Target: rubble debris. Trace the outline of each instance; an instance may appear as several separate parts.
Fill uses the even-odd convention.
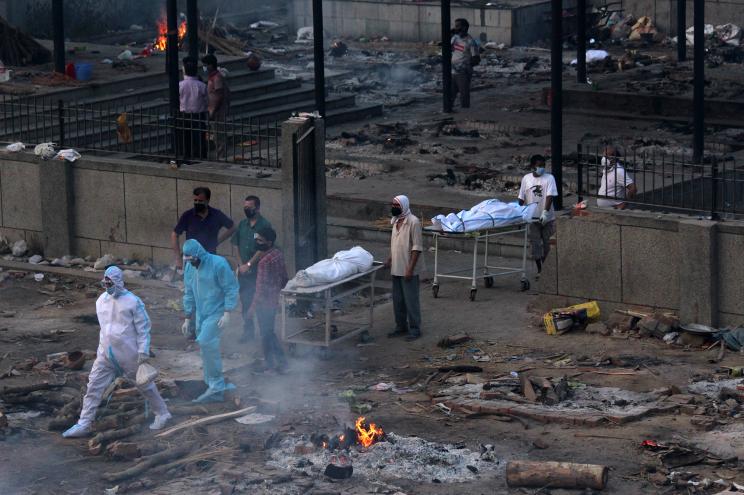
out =
[[[552,488],[570,488],[581,489],[585,488],[599,490],[604,489],[607,483],[609,470],[607,466],[598,465],[545,461],[509,461],[506,467],[506,477],[507,485],[511,487],[531,487],[542,488],[548,486]]]
[[[246,415],[255,411],[257,407],[251,406],[239,410],[230,412],[188,421],[179,424],[155,435],[156,438],[165,438],[179,431],[196,426],[202,426]]]
[[[348,456],[342,454],[340,455],[332,455],[329,463],[326,467],[324,473],[327,476],[334,479],[347,479],[351,477],[353,473],[353,467],[351,461]]]
[[[438,347],[445,348],[450,348],[468,341],[472,338],[466,333],[459,333],[457,334],[451,335],[443,338],[437,343]]]
[[[11,251],[12,255],[16,257],[21,257],[26,253],[28,249],[26,241],[21,239],[12,244]]]
[[[108,267],[116,262],[116,258],[110,254],[106,254],[96,260],[93,267],[96,270],[104,270]]]
[[[44,64],[50,62],[52,58],[52,53],[40,44],[32,37],[11,26],[3,17],[0,17],[0,59],[9,66],[20,66]]]
[[[332,57],[342,57],[348,54],[349,50],[347,45],[343,41],[339,40],[335,40],[331,45],[329,53]]]

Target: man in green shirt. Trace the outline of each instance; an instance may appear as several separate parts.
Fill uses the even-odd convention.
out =
[[[246,218],[241,221],[231,240],[232,244],[238,247],[240,263],[236,271],[240,286],[240,296],[242,308],[243,324],[243,334],[240,341],[245,342],[252,340],[255,335],[254,331],[253,320],[248,313],[254,298],[256,286],[257,263],[262,253],[256,249],[255,236],[258,231],[265,228],[271,228],[271,224],[260,214],[260,199],[256,196],[250,195],[244,199],[244,211]]]

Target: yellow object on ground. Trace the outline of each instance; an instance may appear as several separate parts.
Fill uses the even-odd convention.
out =
[[[599,321],[600,317],[600,309],[597,301],[592,301],[563,308],[553,309],[544,315],[543,320],[548,335],[553,335],[557,334],[559,330],[564,330],[563,322],[570,326],[574,323],[570,316],[579,312],[584,309],[587,314],[588,322],[593,323]]]

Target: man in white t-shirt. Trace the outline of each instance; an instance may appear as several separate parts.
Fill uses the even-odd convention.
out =
[[[533,155],[529,161],[533,171],[522,178],[518,199],[520,205],[536,203],[535,216],[532,223],[528,227],[528,234],[530,241],[533,258],[537,266],[538,273],[541,272],[542,265],[550,252],[550,239],[555,231],[555,213],[553,207],[554,198],[558,195],[555,179],[552,174],[546,173],[545,168],[545,158],[540,155]]]
[[[607,208],[624,209],[627,204],[624,200],[632,198],[636,194],[637,189],[632,178],[623,167],[619,158],[621,153],[613,146],[607,146],[601,161],[603,172],[598,193],[597,205],[601,208]]]

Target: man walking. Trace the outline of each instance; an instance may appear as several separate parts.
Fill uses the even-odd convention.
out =
[[[209,119],[212,124],[212,131],[217,149],[217,159],[224,157],[226,145],[226,132],[225,123],[229,111],[230,101],[230,93],[228,85],[223,73],[219,70],[216,55],[209,54],[201,59],[207,70],[208,74],[207,90],[208,96],[208,107]]]
[[[418,261],[423,249],[421,221],[411,213],[408,198],[402,194],[393,199],[391,210],[392,216],[391,254],[384,265],[390,268],[393,282],[393,301],[396,329],[387,336],[394,337],[406,335],[406,341],[412,341],[421,337],[421,319],[419,297],[419,282]]]
[[[555,215],[553,207],[554,198],[558,195],[555,179],[552,174],[546,173],[545,168],[545,158],[540,155],[533,155],[530,160],[530,164],[533,171],[523,177],[518,197],[520,205],[536,203],[536,207],[533,220],[528,226],[528,234],[531,246],[532,256],[536,264],[538,273],[541,273],[542,265],[550,252],[550,239],[555,232]]]
[[[470,108],[470,89],[473,72],[473,67],[480,63],[480,51],[477,42],[468,34],[469,26],[469,22],[465,19],[460,18],[455,20],[455,26],[452,31],[453,35],[451,41],[452,56],[451,61],[453,82],[452,86],[453,90],[452,99],[453,104],[459,92],[460,95],[461,108]]]
[[[286,358],[274,330],[276,312],[278,307],[280,292],[285,286],[288,280],[286,269],[282,252],[274,245],[276,240],[276,232],[269,226],[263,226],[256,232],[255,247],[262,254],[258,263],[255,296],[248,312],[249,316],[256,315],[261,333],[264,356],[267,368],[272,368],[278,372],[283,373],[286,366]]]
[[[106,291],[96,300],[96,311],[100,327],[99,343],[95,360],[89,376],[87,390],[83,400],[82,410],[78,422],[62,434],[66,438],[75,438],[89,435],[104,392],[111,382],[118,376],[124,376],[134,382],[138,366],[149,359],[151,322],[142,301],[134,294],[125,288],[122,271],[118,267],[112,266],[106,269],[102,283]],[[155,418],[149,429],[156,430],[162,429],[171,416],[154,383],[138,388],[154,412]]]
[[[193,190],[193,207],[182,214],[171,235],[171,243],[177,267],[182,267],[182,256],[179,243],[179,236],[186,233],[186,240],[195,239],[210,253],[215,254],[218,246],[235,232],[234,222],[219,209],[209,206],[211,195],[210,189],[206,187],[198,187]],[[220,234],[222,228],[227,229]]]
[[[256,288],[257,263],[261,252],[256,249],[256,238],[259,231],[266,228],[271,228],[271,224],[260,213],[261,204],[260,199],[256,196],[250,195],[244,199],[244,210],[245,218],[239,224],[231,240],[232,244],[238,247],[240,262],[237,271],[240,288],[240,293],[243,321],[243,334],[240,342],[245,342],[253,339],[255,331],[252,319],[249,314]]]
[[[237,306],[238,292],[238,284],[230,265],[223,257],[208,253],[196,239],[188,239],[184,245],[184,289],[183,304],[185,315],[182,332],[185,336],[190,336],[193,330],[200,348],[203,363],[204,379],[208,389],[193,402],[216,402],[224,400],[224,391],[234,389],[234,385],[225,383],[222,368],[220,349],[221,332],[229,324],[231,311]]]

